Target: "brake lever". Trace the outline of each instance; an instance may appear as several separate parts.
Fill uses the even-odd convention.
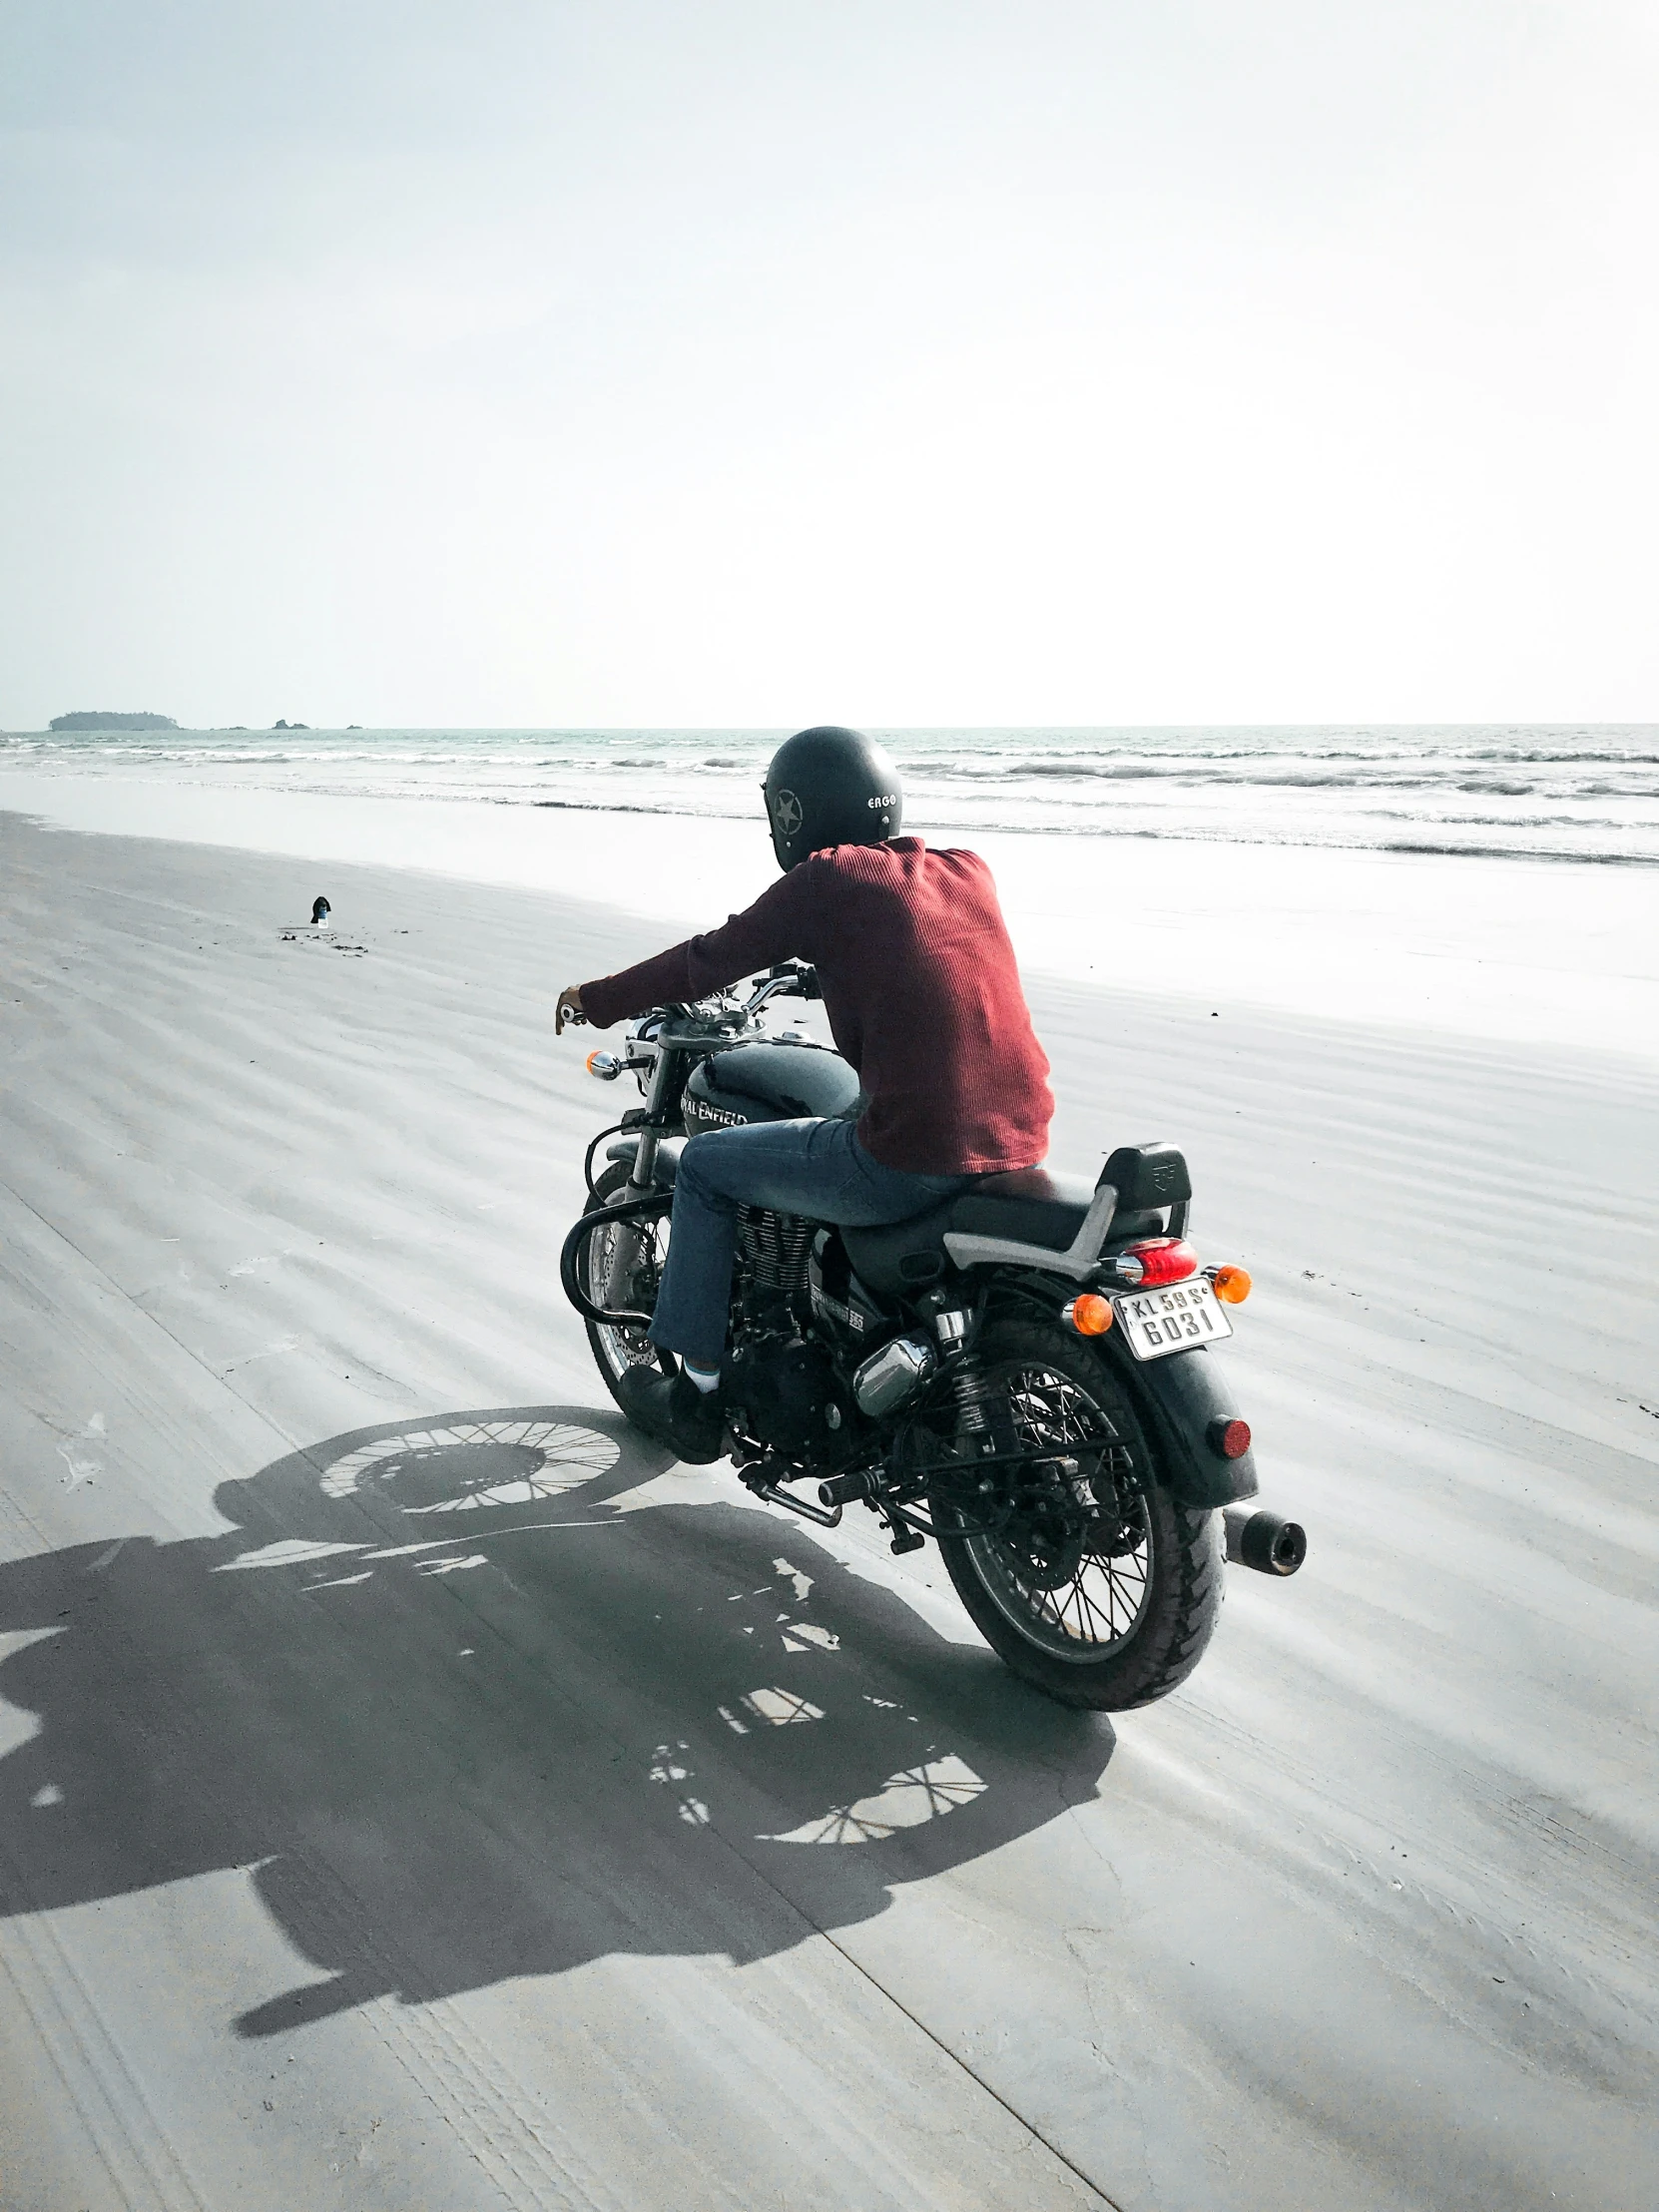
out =
[[[769,972],[767,981],[780,981],[787,986],[781,995],[797,995],[806,1000],[822,1000],[823,994],[816,967],[809,963],[790,961],[776,964]]]

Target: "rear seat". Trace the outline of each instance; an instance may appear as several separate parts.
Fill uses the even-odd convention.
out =
[[[1087,1179],[1032,1169],[983,1176],[969,1191],[903,1223],[875,1228],[843,1229],[840,1234],[854,1272],[867,1289],[887,1297],[919,1291],[942,1278],[948,1264],[942,1241],[946,1231],[993,1237],[1063,1253],[1073,1244],[1096,1192]],[[1158,1212],[1147,1210],[1113,1217],[1111,1242],[1162,1233],[1163,1219]]]

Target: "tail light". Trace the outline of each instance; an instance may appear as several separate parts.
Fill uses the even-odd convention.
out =
[[[1241,1417],[1218,1416],[1208,1425],[1207,1438],[1212,1448],[1220,1456],[1231,1460],[1241,1457],[1251,1448],[1252,1433],[1248,1422]]]
[[[1141,1288],[1155,1288],[1185,1279],[1198,1271],[1198,1257],[1192,1246],[1184,1240],[1165,1237],[1131,1243],[1117,1258],[1119,1276]],[[1132,1260],[1139,1266],[1139,1275],[1133,1275],[1122,1263]]]

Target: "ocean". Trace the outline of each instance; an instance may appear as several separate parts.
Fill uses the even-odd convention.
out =
[[[907,822],[929,831],[1015,830],[1634,863],[1659,863],[1659,726],[1500,726],[877,730],[905,778]],[[785,731],[300,730],[0,735],[0,767],[78,777],[142,778],[182,786],[376,798],[474,800],[511,807],[737,819],[758,817],[760,776]]]

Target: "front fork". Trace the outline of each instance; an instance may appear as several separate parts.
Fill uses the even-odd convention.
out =
[[[674,1056],[672,1049],[659,1042],[646,1102],[645,1120],[641,1127],[629,1179],[612,1200],[618,1205],[651,1196],[655,1188],[655,1165],[662,1137],[662,1126],[674,1093]],[[604,1282],[596,1286],[601,1305],[617,1308],[631,1306],[634,1280],[654,1227],[620,1223],[610,1237],[604,1268]]]

